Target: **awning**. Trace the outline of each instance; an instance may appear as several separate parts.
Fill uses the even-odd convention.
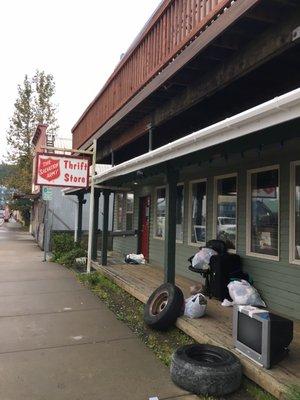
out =
[[[255,132],[289,121],[300,117],[300,87],[292,91],[240,113],[188,135],[152,151],[120,164],[95,176],[94,179],[95,184],[100,184],[117,177],[121,176],[177,158],[219,144],[248,135]]]

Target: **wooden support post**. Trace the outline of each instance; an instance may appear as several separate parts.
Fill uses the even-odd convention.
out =
[[[108,237],[108,229],[109,209],[109,201],[110,191],[104,188],[103,193],[103,217],[102,238],[102,245],[101,260],[101,264],[105,266],[106,264],[107,266],[107,257]]]
[[[96,260],[97,258],[97,234],[98,230],[99,212],[99,199],[101,192],[100,190],[95,189],[94,196],[94,212],[93,225],[92,244],[92,260]]]
[[[75,241],[79,243],[81,242],[82,238],[82,208],[85,201],[84,200],[84,193],[83,195],[82,193],[77,195],[78,200],[77,219],[77,225],[75,229],[77,230],[77,234],[75,237]]]
[[[176,203],[177,191],[178,175],[178,171],[174,170],[172,167],[168,166],[166,173],[166,209],[165,232],[165,244],[164,267],[164,279],[165,283],[175,283],[175,265],[176,243]]]
[[[114,155],[114,151],[112,149],[111,152],[111,166],[114,167],[115,165]]]
[[[148,127],[149,129],[148,133],[149,141],[149,149],[148,147],[149,152],[153,150],[153,128],[151,124],[150,123]]]

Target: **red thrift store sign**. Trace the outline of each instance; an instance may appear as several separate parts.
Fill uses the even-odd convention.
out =
[[[38,185],[85,188],[88,187],[89,181],[89,173],[90,159],[86,157],[69,156],[46,153],[37,153],[36,166],[36,172],[35,183]]]

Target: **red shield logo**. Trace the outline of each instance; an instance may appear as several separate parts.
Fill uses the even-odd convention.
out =
[[[60,160],[54,160],[49,157],[50,158],[40,158],[40,161],[38,171],[38,175],[42,178],[50,182],[56,179],[60,176]]]

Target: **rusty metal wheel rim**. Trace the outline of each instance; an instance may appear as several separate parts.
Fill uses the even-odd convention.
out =
[[[164,291],[160,293],[155,297],[150,305],[150,314],[154,316],[157,315],[163,311],[167,305],[169,300],[169,295],[167,291]]]

